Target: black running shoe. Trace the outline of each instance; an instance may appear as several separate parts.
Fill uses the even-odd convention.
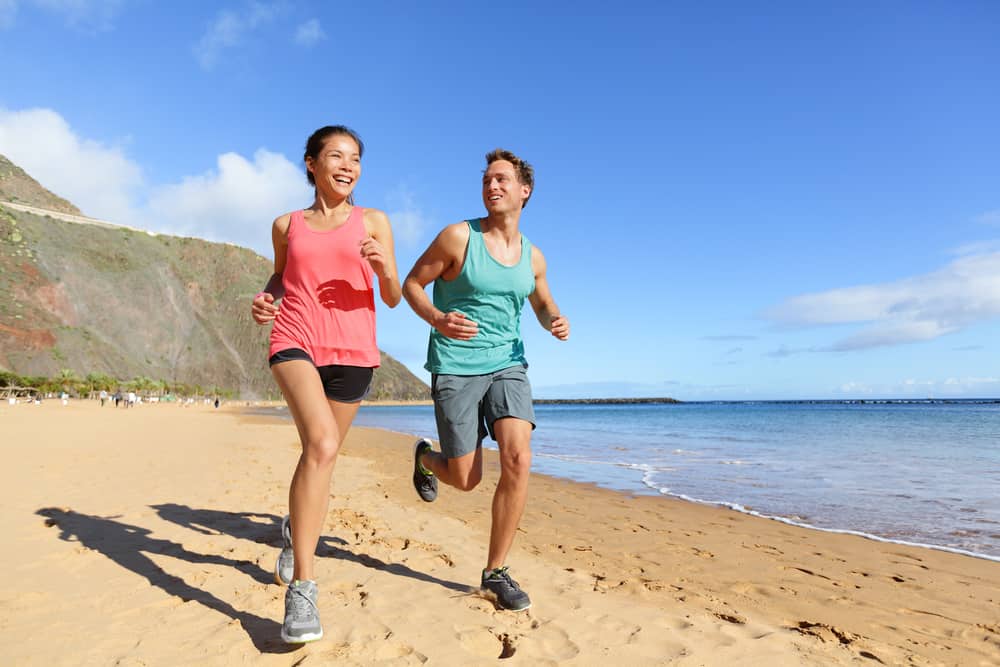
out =
[[[522,611],[528,609],[531,605],[530,598],[510,576],[508,572],[508,566],[489,571],[483,570],[481,588],[494,594],[501,608],[513,611]]]
[[[438,479],[432,474],[425,473],[419,459],[422,454],[433,449],[430,441],[426,439],[419,439],[414,446],[414,460],[413,483],[416,490],[421,499],[427,502],[432,502],[436,499],[438,491]]]

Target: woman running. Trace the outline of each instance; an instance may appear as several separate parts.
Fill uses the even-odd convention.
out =
[[[315,186],[315,200],[310,208],[282,215],[273,222],[274,273],[264,290],[253,298],[252,315],[259,325],[274,321],[270,337],[269,364],[289,408],[301,440],[302,451],[290,485],[289,514],[282,521],[283,548],[276,564],[276,580],[288,585],[281,636],[287,643],[302,643],[320,639],[323,633],[317,606],[318,592],[314,572],[314,554],[329,505],[329,489],[337,454],[361,402],[368,393],[379,358],[375,332],[374,278],[378,281],[380,298],[391,308],[399,303],[401,296],[390,221],[382,211],[354,206],[352,192],[361,173],[362,141],[355,132],[345,126],[326,126],[313,133],[307,141],[304,159],[309,182]],[[274,303],[281,298],[280,310]]]

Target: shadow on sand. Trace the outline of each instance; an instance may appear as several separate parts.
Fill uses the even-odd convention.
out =
[[[151,506],[161,518],[203,534],[225,534],[229,536],[279,548],[281,544],[280,528],[281,516],[249,512],[231,512],[207,509],[196,509],[172,503]],[[463,593],[474,592],[469,586],[416,571],[403,564],[385,562],[366,553],[349,551],[347,542],[341,538],[321,535],[316,552],[317,556],[334,558],[357,563],[369,568],[442,586],[447,589]],[[273,579],[268,573],[268,581]]]
[[[116,517],[93,516],[62,508],[49,507],[37,510],[35,514],[44,517],[47,526],[59,528],[61,540],[75,542],[103,554],[122,567],[147,579],[150,584],[183,601],[194,601],[239,622],[259,652],[274,654],[290,653],[302,645],[287,645],[280,640],[280,623],[236,608],[209,592],[191,585],[179,577],[168,573],[153,561],[147,554],[165,555],[196,564],[220,565],[234,568],[260,583],[273,583],[273,574],[252,562],[193,552],[172,541],[152,537],[149,529],[116,521]],[[268,514],[200,509],[170,503],[151,506],[161,518],[205,535],[224,535],[280,548],[280,517]],[[475,589],[459,583],[438,578],[397,563],[388,563],[368,554],[348,550],[345,541],[337,537],[321,536],[317,549],[317,556],[341,559],[383,572],[441,586],[463,594],[473,593]]]
[[[46,525],[59,527],[61,540],[75,541],[90,549],[100,552],[119,565],[147,579],[151,584],[184,601],[194,601],[240,622],[256,648],[262,653],[288,653],[300,647],[283,643],[280,638],[280,623],[235,609],[231,604],[202,589],[192,586],[182,579],[163,570],[147,554],[166,555],[192,563],[229,566],[247,574],[256,581],[267,582],[272,580],[271,575],[252,562],[193,552],[174,542],[150,537],[151,530],[115,521],[111,518],[92,516],[61,508],[42,508],[35,513],[46,518]]]

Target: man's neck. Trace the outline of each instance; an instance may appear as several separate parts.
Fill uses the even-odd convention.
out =
[[[483,219],[482,229],[483,233],[493,235],[504,238],[508,243],[518,239],[520,234],[519,229],[519,222],[522,211],[517,211],[512,213],[492,213]]]

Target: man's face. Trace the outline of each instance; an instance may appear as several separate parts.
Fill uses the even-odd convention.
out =
[[[513,164],[505,160],[496,160],[489,165],[483,176],[482,187],[483,202],[488,212],[497,213],[520,211],[531,192],[530,188],[519,181],[516,170]]]

